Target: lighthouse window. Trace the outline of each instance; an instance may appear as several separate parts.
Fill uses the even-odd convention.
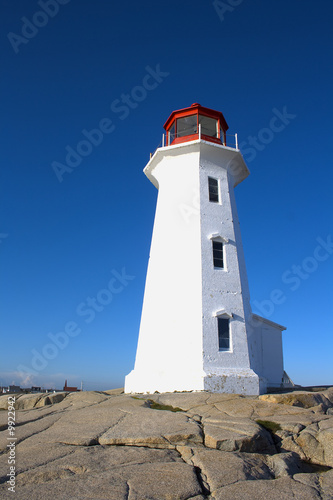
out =
[[[208,177],[209,197],[209,201],[212,202],[219,202],[218,184],[218,180],[210,177]]]
[[[217,318],[218,320],[218,334],[219,346],[219,350],[229,350],[230,348],[230,340],[229,323],[229,319],[225,318]]]
[[[222,268],[224,267],[223,256],[223,243],[219,241],[214,240],[212,241],[213,249],[213,257],[214,267],[217,268]]]
[[[206,135],[212,137],[217,137],[217,120],[212,118],[201,115],[199,115],[199,124],[201,124],[201,133],[202,135]]]
[[[181,137],[189,135],[196,134],[197,132],[197,115],[191,115],[186,117],[177,119],[177,137]]]

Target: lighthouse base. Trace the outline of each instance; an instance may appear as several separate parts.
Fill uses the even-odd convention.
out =
[[[174,370],[163,370],[149,371],[134,369],[125,377],[125,382],[124,393],[152,393],[157,392],[161,393],[168,392],[177,392],[204,391],[204,373],[182,372],[177,372]]]
[[[173,372],[171,377],[169,372],[160,371],[156,372],[134,369],[125,378],[125,393],[152,393],[204,391],[219,393],[223,393],[247,395],[257,395],[265,393],[267,388],[267,380],[259,377],[252,369],[226,369],[214,370],[214,373],[193,373],[188,372],[185,377],[184,373],[177,373]]]
[[[267,380],[259,377],[252,369],[218,369],[211,373],[207,374],[204,379],[204,390],[211,392],[236,394],[247,395],[257,395],[265,393],[267,388]]]

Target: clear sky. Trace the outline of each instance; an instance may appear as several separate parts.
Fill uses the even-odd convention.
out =
[[[333,3],[329,0],[318,2],[311,0],[228,0],[217,2],[204,0],[136,1],[121,2],[102,0],[0,0],[1,57],[1,213],[0,236],[1,272],[1,362],[0,383],[62,388],[65,378],[70,386],[83,384],[85,389],[107,389],[123,386],[124,376],[133,368],[136,349],[157,192],[142,172],[151,152],[160,144],[164,123],[172,111],[198,103],[223,112],[232,133],[237,131],[242,151],[251,173],[236,191],[253,311],[288,327],[283,334],[285,370],[299,384],[333,384],[333,323],[332,318],[333,280],[332,173]],[[113,294],[103,292],[111,282]]]

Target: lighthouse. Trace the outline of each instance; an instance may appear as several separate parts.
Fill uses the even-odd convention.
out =
[[[249,176],[249,172],[237,144],[237,135],[231,143],[227,134],[228,126],[223,114],[196,103],[189,107],[172,112],[164,125],[163,146],[157,149],[144,169],[145,175],[158,190],[158,194],[137,349],[134,369],[125,378],[125,393],[142,393],[188,391],[206,391],[256,395],[266,392],[268,387],[282,387],[284,375],[282,345],[282,331],[286,328],[251,312],[249,289],[234,192],[234,188]]]

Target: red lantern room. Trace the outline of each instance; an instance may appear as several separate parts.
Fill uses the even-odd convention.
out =
[[[170,116],[164,125],[166,132],[166,146],[173,145],[198,139],[202,139],[209,142],[226,145],[226,132],[229,128],[222,113],[202,106],[198,103],[194,103],[189,107],[172,112]]]

